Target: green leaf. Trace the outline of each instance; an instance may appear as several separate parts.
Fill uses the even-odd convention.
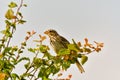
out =
[[[30,64],[30,62],[26,63],[24,66],[27,70],[29,68]]]
[[[83,50],[84,52],[91,53],[92,52],[91,49],[84,47]]]
[[[22,18],[23,17],[21,12],[16,13]]]
[[[67,60],[63,61],[62,65],[62,69],[65,70],[66,70],[70,67],[71,63],[70,61],[65,61]]]
[[[12,9],[8,9],[8,10],[5,15],[6,18],[10,20],[13,19],[14,15],[14,11]]]
[[[5,19],[5,23],[10,26],[12,23],[10,21],[6,20]]]
[[[45,76],[44,77],[43,75],[42,80],[52,80],[50,79]]]
[[[17,4],[15,2],[11,2],[8,6],[11,8],[13,8],[17,7]]]
[[[5,34],[6,32],[6,30],[2,30],[1,32],[0,30],[0,33]]]
[[[26,42],[21,43],[22,46],[26,46],[27,45]]]
[[[41,66],[42,63],[43,65],[43,62],[41,58],[34,58],[33,63],[35,64],[35,68],[36,66],[37,68]]]
[[[46,51],[49,49],[48,46],[44,45],[40,45],[40,47],[39,48],[42,53],[48,52]]]
[[[56,66],[56,64],[53,64],[55,65],[51,65],[50,68],[49,66],[47,70],[47,74],[50,74],[48,75],[53,74],[53,75],[60,71],[60,67]]]
[[[20,79],[18,75],[16,73],[12,73],[11,76],[13,79],[14,80]]]
[[[19,49],[18,52],[19,54],[24,52],[22,51],[24,50]]]
[[[16,65],[17,61],[15,57],[12,55],[11,54],[10,58],[13,65]]]
[[[81,61],[82,65],[87,62],[88,58],[88,57],[84,55],[84,56],[81,57]]]
[[[27,7],[27,4],[23,4],[24,7]]]
[[[78,52],[78,49],[77,49],[75,44],[69,44],[68,47],[69,50],[74,50]]]
[[[10,62],[7,60],[5,61],[4,62],[4,70],[7,69],[9,70],[6,70],[10,72],[11,69],[15,68],[15,65],[14,65]]]
[[[21,79],[19,80],[26,80],[25,77],[35,76],[31,73],[24,73],[21,77],[20,75]]]
[[[47,57],[49,60],[53,58],[54,57],[50,54],[52,53],[46,52],[45,52],[43,57]]]
[[[4,63],[4,61],[0,59],[0,68],[1,70],[4,66],[5,61]]]
[[[59,56],[55,56],[56,57],[53,57],[54,62],[57,66],[58,63],[58,67],[62,61],[62,58]]]
[[[75,44],[76,49],[80,50],[79,46],[77,44],[74,40],[75,39],[72,39],[74,46]]]
[[[46,68],[45,67],[41,67],[39,73],[38,74],[38,78],[42,77],[46,74],[45,73]]]
[[[35,49],[31,48],[28,48],[28,52],[29,51],[33,53],[35,53]]]
[[[41,66],[39,73],[38,74],[38,78],[42,78],[42,80],[52,80],[50,79],[49,78],[49,74],[50,76],[49,72],[47,72],[49,68],[48,66],[47,69],[44,65],[42,68]]]
[[[3,52],[4,53],[8,53],[11,49],[12,51],[12,47],[6,47]]]
[[[12,51],[17,51],[18,50],[18,46],[14,46],[12,49]]]
[[[16,62],[19,63],[22,61],[30,61],[29,57],[23,57],[21,58]]]
[[[4,33],[6,37],[12,37],[12,33],[11,33],[9,28],[5,29],[7,30],[2,30],[1,32],[3,35]]]
[[[13,23],[10,25],[15,29],[16,29],[16,25],[17,24]]]
[[[58,53],[59,56],[66,55],[66,54],[70,54],[70,50],[66,49],[61,49]]]
[[[27,21],[23,20],[19,20],[18,22],[19,24],[23,24]]]

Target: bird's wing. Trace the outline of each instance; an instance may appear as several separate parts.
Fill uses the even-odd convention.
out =
[[[60,37],[61,40],[60,40],[62,44],[63,44],[65,48],[68,48],[68,44],[70,44],[68,40],[61,36],[60,35],[61,39]]]

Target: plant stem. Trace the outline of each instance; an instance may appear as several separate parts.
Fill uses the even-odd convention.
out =
[[[18,12],[19,12],[22,6],[23,2],[23,0],[21,0],[20,4],[18,8],[15,16],[17,17],[18,16]],[[9,37],[8,41],[6,46],[8,47],[12,37]],[[15,29],[16,28],[12,27],[12,32],[11,32],[13,36],[13,34]],[[13,23],[16,24],[17,22],[17,18],[15,18]]]
[[[26,71],[26,72],[24,72],[22,75],[24,74],[27,74],[27,73],[32,73],[33,71],[35,71],[33,74],[33,75],[36,73],[37,69],[33,69],[31,72],[29,72],[30,70],[33,66],[34,63],[33,61],[35,61],[33,60],[32,62]],[[39,51],[36,54],[34,58],[36,58],[38,55]],[[32,77],[31,77],[32,78]],[[31,80],[32,80],[32,79]]]
[[[36,68],[33,74],[33,75],[30,80],[32,80],[34,76],[37,71],[37,70]]]

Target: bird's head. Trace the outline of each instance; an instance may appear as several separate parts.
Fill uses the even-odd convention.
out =
[[[59,35],[55,30],[51,29],[48,30],[43,33],[47,35],[50,37],[54,37]]]

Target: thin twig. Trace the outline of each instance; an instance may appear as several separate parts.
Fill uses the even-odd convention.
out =
[[[32,80],[34,76],[37,71],[37,68],[34,73],[33,74],[33,75],[30,80]]]
[[[33,60],[29,67],[26,71],[27,72],[22,73],[24,74],[31,73],[31,72],[28,71],[33,67],[34,62]],[[35,56],[34,58],[36,58],[38,56],[39,52],[40,51],[38,51]],[[36,71],[34,68],[32,71],[33,72],[35,70],[34,75],[36,72],[37,68]]]
[[[23,0],[21,0],[20,4],[18,8],[15,16],[17,17],[18,16],[18,12],[19,12],[22,6],[23,2]],[[12,37],[9,37],[8,41],[6,46],[8,47]],[[12,36],[13,34],[15,31],[14,32],[15,28],[12,27],[12,33],[11,31]],[[17,20],[16,22],[16,18],[15,18],[13,23],[16,24]]]

